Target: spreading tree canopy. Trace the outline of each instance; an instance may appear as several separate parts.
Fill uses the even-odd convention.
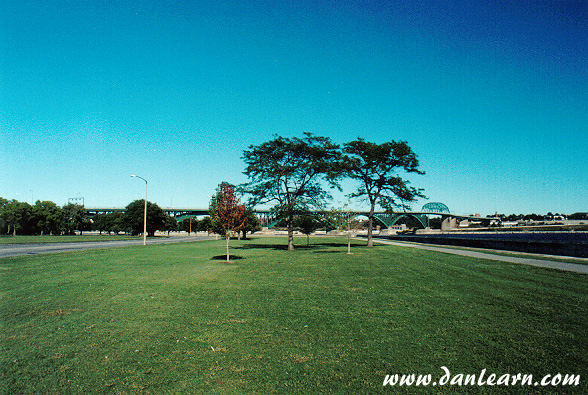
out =
[[[124,216],[124,223],[129,229],[131,233],[135,235],[143,232],[144,211],[145,199],[140,199],[132,202],[126,206]],[[155,203],[148,201],[147,204],[147,234],[149,237],[153,237],[156,231],[164,229],[166,213]]]
[[[91,222],[87,216],[84,206],[72,203],[69,203],[63,206],[62,211],[65,219],[64,228],[64,233],[73,235],[77,229],[81,235],[83,231],[91,229]]]
[[[394,141],[378,144],[367,142],[360,138],[354,141],[345,144],[343,150],[346,155],[344,159],[348,176],[359,182],[359,189],[350,197],[363,197],[369,201],[370,207],[368,218],[368,246],[373,246],[372,232],[374,212],[377,204],[388,211],[398,207],[407,208],[408,203],[415,201],[417,197],[424,197],[422,190],[409,186],[409,181],[401,177],[397,172],[424,174],[419,168],[419,163],[416,155],[405,141],[398,142]]]
[[[101,235],[103,231],[105,232],[117,234],[122,231],[125,231],[125,225],[124,220],[126,215],[122,212],[114,211],[116,212],[96,214],[92,219],[93,223],[93,229],[100,231]]]
[[[34,223],[36,231],[42,234],[59,234],[61,230],[60,228],[64,220],[64,214],[62,209],[53,202],[49,201],[37,201],[33,207],[32,205],[32,219]]]
[[[243,159],[247,166],[244,174],[248,176],[250,182],[241,186],[241,191],[250,194],[249,206],[254,206],[260,204],[273,204],[280,217],[286,218],[288,233],[288,249],[293,250],[294,217],[298,212],[305,211],[312,207],[321,207],[325,200],[329,195],[323,188],[321,182],[325,181],[332,186],[338,186],[336,179],[341,175],[340,159],[341,155],[338,145],[334,144],[327,138],[305,133],[303,138],[287,138],[276,136],[272,140],[257,146],[251,146],[244,153]]]
[[[3,200],[2,203],[2,209],[0,213],[0,220],[7,228],[8,233],[15,235],[20,232],[27,233],[27,229],[30,221],[32,208],[27,202],[20,202],[14,199],[9,201]]]

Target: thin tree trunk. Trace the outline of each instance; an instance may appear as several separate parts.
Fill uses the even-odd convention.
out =
[[[288,220],[288,250],[290,251],[294,250],[293,237],[293,216],[291,213]]]
[[[350,230],[348,227],[348,250],[347,254],[351,254],[350,239],[351,239],[350,234]]]
[[[227,257],[226,258],[226,262],[230,262],[229,257],[230,259],[229,250],[229,243],[230,237],[229,233],[227,233],[226,242],[226,253]]]
[[[373,247],[373,232],[372,234],[373,228],[373,220],[375,208],[375,204],[372,203],[371,206],[368,218],[368,241],[367,246],[369,247]]]

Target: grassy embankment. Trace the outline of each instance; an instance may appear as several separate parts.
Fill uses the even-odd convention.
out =
[[[435,381],[442,375],[441,366],[447,366],[452,373],[479,374],[482,369],[498,374],[532,373],[537,379],[546,374],[581,374],[580,387],[442,386],[422,388],[420,393],[477,393],[497,394],[526,393],[587,393],[588,368],[588,276],[391,246],[361,247],[355,242],[352,255],[346,255],[346,240],[321,238],[293,252],[284,251],[284,240],[265,238],[231,242],[234,263],[222,262],[223,241],[133,247],[40,256],[0,259],[1,363],[0,394],[35,393],[69,394],[252,393],[338,393],[343,394],[414,393],[416,388],[381,387],[385,376],[394,373],[432,374]]]

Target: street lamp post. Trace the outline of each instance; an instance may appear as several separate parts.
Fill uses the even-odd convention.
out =
[[[146,245],[147,225],[147,180],[139,176],[132,174],[131,177],[139,178],[145,181],[145,194],[144,219],[143,240],[143,245]]]

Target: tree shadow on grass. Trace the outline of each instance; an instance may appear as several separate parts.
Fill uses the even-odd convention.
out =
[[[244,250],[255,249],[269,249],[279,251],[285,251],[289,248],[287,244],[264,244],[256,243],[254,244],[247,244],[247,245],[231,247],[233,249],[239,250],[240,249]],[[300,245],[294,244],[294,250],[311,250],[319,248],[327,248],[319,244],[311,244],[310,246],[304,245]]]
[[[275,244],[266,244],[252,243],[248,243],[248,244],[240,246],[232,246],[231,249],[241,250],[256,249],[263,249],[282,250],[287,250],[287,245]]]
[[[230,255],[229,258],[229,263],[231,263],[236,260],[240,260],[245,258],[244,257],[236,255]],[[224,255],[218,255],[211,258],[211,260],[221,260],[225,262],[227,257],[225,253]]]
[[[339,254],[344,253],[348,254],[348,248],[347,244],[343,245],[336,245],[329,247],[329,249],[311,251],[314,253],[317,254]],[[367,246],[361,245],[351,245],[351,254],[363,250],[367,248]],[[338,249],[333,249],[333,248],[337,248]]]
[[[309,245],[301,245],[295,244],[294,251],[310,251],[314,253],[338,253],[342,251],[338,250],[332,250],[333,248],[344,249],[346,250],[347,246],[347,241],[339,243],[333,242],[316,242]],[[282,244],[275,244],[267,243],[269,244],[255,243],[248,243],[241,246],[230,247],[235,250],[264,249],[269,249],[277,251],[286,251],[288,247],[286,243]],[[360,249],[367,248],[367,245],[363,244],[351,244],[352,249]]]

